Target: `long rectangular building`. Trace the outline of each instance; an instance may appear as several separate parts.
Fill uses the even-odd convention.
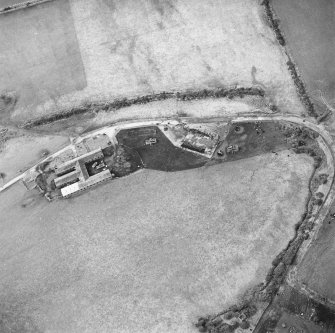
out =
[[[81,161],[81,164],[90,162],[91,161],[96,159],[103,158],[104,156],[102,152],[101,148],[100,148],[75,158],[64,163],[54,170],[58,176],[64,175],[64,174],[75,170],[77,162]]]
[[[105,170],[101,172],[88,178],[87,180],[75,183],[65,187],[61,189],[62,196],[65,198],[78,193],[79,192],[83,190],[85,190],[92,186],[100,183],[108,179],[112,178],[112,176],[109,170]]]

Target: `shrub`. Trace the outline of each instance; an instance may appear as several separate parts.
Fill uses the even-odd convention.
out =
[[[243,329],[247,329],[251,326],[250,325],[248,321],[243,321],[240,323],[240,327]]]
[[[326,184],[328,180],[328,174],[326,174],[322,173],[324,174],[319,174],[318,179],[319,184]]]
[[[225,319],[229,320],[233,318],[233,312],[231,311],[229,311],[225,313],[224,316]]]

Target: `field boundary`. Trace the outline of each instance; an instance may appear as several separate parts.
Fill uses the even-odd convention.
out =
[[[0,8],[0,14],[3,14],[12,12],[18,10],[27,8],[44,3],[53,1],[55,0],[30,0],[32,1],[28,1],[22,2],[12,5]]]
[[[309,116],[316,118],[320,123],[328,115],[322,114],[320,115],[316,110],[315,106],[311,100],[307,91],[305,82],[303,80],[301,73],[299,72],[297,64],[293,61],[293,57],[289,54],[288,46],[284,35],[280,28],[280,18],[276,14],[271,4],[271,0],[262,0],[261,4],[264,8],[266,17],[269,23],[270,28],[272,29],[275,35],[278,42],[284,51],[288,59],[286,64],[289,71],[293,80],[298,95],[300,100],[304,106]]]
[[[212,89],[192,90],[177,92],[165,92],[165,91],[148,95],[129,98],[116,99],[109,102],[86,102],[78,106],[62,112],[53,114],[49,116],[39,118],[28,121],[18,126],[22,128],[29,129],[38,126],[45,125],[57,121],[67,119],[75,115],[83,114],[91,112],[97,113],[102,111],[109,112],[118,110],[125,107],[129,107],[133,105],[146,104],[155,101],[161,101],[169,99],[173,99],[182,101],[199,100],[210,98],[226,98],[231,99],[235,97],[243,98],[245,96],[256,96],[265,97],[264,89],[252,87],[235,87],[233,88],[218,88]]]

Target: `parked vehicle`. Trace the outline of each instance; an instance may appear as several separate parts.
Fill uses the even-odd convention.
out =
[[[145,145],[150,145],[150,146],[157,143],[157,138],[150,138],[145,140]]]

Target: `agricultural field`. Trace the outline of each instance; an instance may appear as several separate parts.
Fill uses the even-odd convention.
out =
[[[265,89],[266,96],[284,112],[303,114],[304,110],[297,96],[296,91],[286,65],[286,59],[264,17],[263,9],[257,0],[217,1],[206,2],[195,0],[190,2],[149,0],[133,1],[73,0],[56,0],[0,16],[0,29],[5,32],[0,38],[1,67],[0,74],[2,78],[0,93],[14,92],[17,99],[16,105],[8,110],[11,120],[22,122],[69,110],[73,107],[94,101],[104,101],[168,91],[180,91],[222,87],[255,86]]]
[[[254,332],[257,333],[266,333],[270,331],[281,333],[293,332],[314,333],[333,333],[335,328],[335,311],[318,302],[307,296],[303,293],[299,293],[296,289],[284,284],[280,291],[275,298],[271,305],[267,310],[258,327]]]
[[[274,9],[280,20],[280,26],[285,35],[289,50],[292,54],[294,60],[297,64],[303,79],[307,83],[307,88],[313,98],[313,102],[323,111],[327,110],[322,100],[322,95],[332,106],[335,96],[334,90],[335,84],[335,62],[334,58],[335,48],[335,37],[333,33],[333,28],[335,24],[334,9],[334,2],[327,0],[297,0],[293,1],[287,0],[273,0],[272,3]]]
[[[327,298],[333,302],[335,302],[335,292],[334,288],[335,274],[335,265],[333,259],[335,255],[335,246],[334,242],[335,232],[335,219],[330,215],[335,213],[335,207],[333,205],[320,230],[315,240],[304,257],[298,268],[297,278],[300,283],[305,285],[312,290],[318,293],[322,297]]]
[[[8,6],[10,6],[24,2],[21,0],[2,0],[0,6],[0,8],[4,8]]]
[[[16,137],[12,137],[0,145],[0,172],[5,174],[3,181],[7,182],[16,176],[17,176],[31,167],[51,153],[53,153],[69,144],[69,140],[68,137],[52,135],[22,134],[20,135],[16,134]],[[0,181],[0,186],[2,186],[1,179]]]
[[[288,67],[289,54],[296,63],[314,102],[321,108],[334,99],[333,58],[333,6],[326,0],[271,1],[287,42],[286,49],[279,44],[261,0],[52,0],[31,7],[0,14],[0,187],[50,154],[75,141],[82,134],[117,122],[155,119],[157,126],[122,127],[101,130],[116,134],[96,159],[75,160],[75,150],[67,151],[56,161],[69,160],[75,171],[64,174],[63,184],[55,186],[55,161],[42,162],[32,174],[44,171],[36,178],[40,186],[27,191],[21,181],[0,193],[0,260],[4,268],[0,272],[0,333],[85,332],[193,333],[210,329],[215,319],[209,316],[259,296],[264,303],[271,298],[282,300],[283,320],[303,326],[306,318],[294,319],[294,303],[299,312],[305,304],[293,293],[280,298],[286,284],[278,291],[301,243],[312,236],[312,222],[307,227],[302,223],[313,214],[313,207],[324,208],[325,192],[312,190],[331,177],[332,167],[327,164],[318,142],[326,145],[314,132],[300,125],[288,125],[284,115],[295,115],[307,122],[309,110],[302,105]],[[335,301],[334,285],[335,271],[331,263],[334,256],[335,219],[329,214],[317,237],[296,269],[298,282]],[[103,170],[110,181],[68,198],[47,201],[53,185],[60,195],[61,188],[88,175],[97,175]],[[282,121],[257,121],[256,117],[277,114]],[[255,120],[234,123],[236,117],[245,115]],[[16,4],[17,0],[3,0],[0,8]],[[175,119],[185,120],[186,124],[173,127]],[[76,168],[82,161],[85,165],[79,174]],[[326,127],[332,130],[333,120],[327,120]],[[239,318],[241,324],[250,324],[246,319]]]
[[[100,186],[75,198],[48,203],[41,195],[26,192],[21,183],[0,194],[0,208],[2,215],[0,224],[1,260],[6,269],[1,271],[0,306],[2,332],[40,332],[48,331],[63,332],[106,332],[116,330],[120,332],[197,332],[193,324],[199,315],[216,312],[240,299],[245,291],[263,280],[273,259],[294,235],[294,226],[303,212],[308,191],[307,184],[313,168],[313,160],[306,155],[296,155],[283,151],[276,154],[267,154],[243,160],[183,171],[166,173],[152,170],[145,170]]]
[[[72,18],[70,5],[67,0],[58,0],[44,3],[36,6],[0,15],[0,51],[1,75],[0,90],[2,94],[13,93],[16,99],[15,111],[10,110],[12,119],[23,120],[33,116],[41,104],[57,100],[60,96],[83,89],[86,85],[85,74]]]

